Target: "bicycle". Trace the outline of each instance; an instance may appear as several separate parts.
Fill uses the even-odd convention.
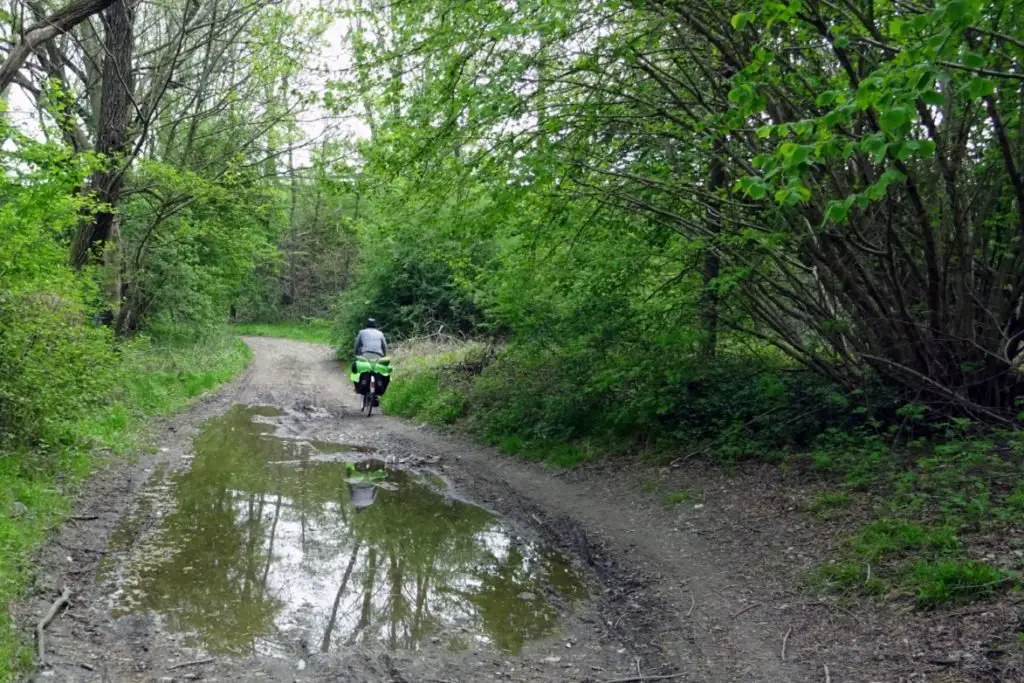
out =
[[[376,379],[371,372],[368,390],[362,394],[362,401],[361,412],[366,412],[367,417],[371,416],[375,405],[377,404],[376,385]]]
[[[352,365],[351,378],[356,385],[358,393],[362,395],[361,412],[366,413],[368,417],[372,415],[373,409],[380,406],[380,397],[384,395],[389,383],[391,370],[390,360],[385,357],[379,358],[369,358],[357,356]]]

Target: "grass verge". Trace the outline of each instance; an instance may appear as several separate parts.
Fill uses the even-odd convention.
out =
[[[69,509],[70,495],[78,483],[92,471],[100,448],[121,455],[136,446],[139,428],[145,418],[175,411],[197,396],[232,378],[245,368],[252,354],[241,341],[224,332],[195,341],[152,342],[146,339],[135,340],[123,347],[119,386],[106,405],[99,407],[91,418],[67,427],[67,432],[78,437],[70,443],[55,444],[45,450],[26,452],[0,453],[0,604],[10,605],[22,592],[33,575],[32,556],[52,526],[59,524]],[[21,641],[7,608],[0,612],[0,682],[12,681],[17,672],[31,664],[31,648]]]
[[[303,322],[263,323],[242,323],[231,326],[237,335],[285,338],[312,343],[330,344],[332,342],[333,330],[331,324],[325,321],[317,319],[310,319]]]

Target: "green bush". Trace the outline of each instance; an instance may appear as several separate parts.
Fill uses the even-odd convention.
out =
[[[483,319],[468,290],[458,282],[454,271],[444,260],[425,254],[410,255],[411,249],[398,247],[394,252],[379,247],[369,249],[360,267],[358,285],[344,294],[339,303],[336,337],[341,340],[340,350],[344,351],[368,317],[374,317],[387,336],[394,341],[440,330],[449,335],[469,335]]]
[[[20,447],[34,447],[68,438],[68,425],[96,409],[111,389],[117,362],[110,332],[83,324],[81,307],[50,295],[32,295],[20,296],[0,295],[0,400],[0,451]]]

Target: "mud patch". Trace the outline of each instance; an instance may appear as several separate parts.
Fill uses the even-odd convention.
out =
[[[330,652],[366,643],[416,651],[425,640],[454,651],[485,646],[509,653],[518,651],[526,641],[552,633],[561,613],[587,596],[585,584],[563,557],[551,549],[517,535],[486,510],[443,495],[436,478],[388,468],[365,447],[299,439],[281,432],[277,408],[237,406],[203,426],[195,440],[194,460],[188,471],[157,470],[111,537],[99,580],[109,596],[109,607],[116,618],[141,613],[156,615],[162,630],[176,634],[183,644],[216,654],[286,657],[299,652]]]

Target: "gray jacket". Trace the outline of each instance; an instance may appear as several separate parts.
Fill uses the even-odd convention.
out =
[[[366,352],[379,354],[381,356],[387,356],[387,344],[385,336],[380,330],[373,328],[361,329],[356,338],[354,348],[354,355],[359,356]]]

